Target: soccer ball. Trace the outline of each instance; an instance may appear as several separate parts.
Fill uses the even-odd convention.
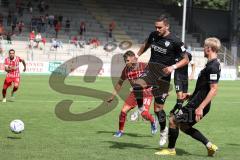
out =
[[[10,130],[14,133],[22,133],[20,132],[24,131],[24,125],[23,121],[19,120],[13,120],[12,122],[11,120],[10,126]]]

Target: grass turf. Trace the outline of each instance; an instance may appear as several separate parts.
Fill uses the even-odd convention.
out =
[[[58,102],[64,99],[72,99],[74,102],[71,107],[71,112],[76,113],[88,111],[96,107],[101,102],[97,99],[83,96],[62,94],[54,91],[49,87],[48,76],[22,76],[20,89],[17,93],[14,102],[0,103],[0,151],[1,159],[10,160],[18,159],[19,160],[41,160],[45,159],[58,160],[73,160],[77,159],[86,160],[100,159],[104,160],[121,159],[129,160],[172,159],[189,160],[187,159],[201,160],[208,159],[206,150],[203,145],[182,133],[180,133],[177,143],[177,157],[160,157],[153,154],[159,150],[158,142],[159,140],[159,133],[153,137],[150,133],[150,125],[140,119],[136,122],[127,121],[126,123],[124,136],[118,139],[112,136],[118,127],[118,116],[123,102],[120,98],[117,108],[110,112],[98,118],[92,120],[80,122],[64,121],[56,117],[55,112],[55,107]],[[231,160],[240,158],[240,141],[239,134],[240,130],[238,122],[240,114],[239,109],[240,102],[239,97],[240,85],[239,81],[221,81],[219,84],[219,89],[217,97],[213,101],[210,113],[198,124],[195,127],[201,131],[213,142],[218,145],[220,149],[217,155],[212,159]],[[110,78],[98,78],[96,82],[88,84],[83,82],[81,78],[77,77],[71,77],[66,80],[67,84],[89,87],[100,90],[106,91],[111,93],[113,87]],[[20,119],[24,121],[25,125],[25,131],[20,134],[13,134],[9,129],[9,122],[14,119]],[[166,104],[167,113],[175,103],[175,92],[172,90]],[[190,91],[194,89],[195,81],[190,82]],[[5,76],[1,75],[0,82],[3,82]],[[151,112],[153,113],[152,107]]]

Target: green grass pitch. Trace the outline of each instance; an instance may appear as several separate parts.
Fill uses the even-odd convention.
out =
[[[0,103],[0,157],[4,160],[101,160],[142,160],[159,159],[199,160],[212,159],[227,160],[240,159],[240,136],[239,119],[240,115],[239,111],[240,101],[240,81],[220,81],[218,95],[213,101],[210,113],[198,124],[195,127],[199,129],[213,142],[218,145],[220,149],[215,158],[208,158],[206,150],[203,145],[182,133],[180,133],[177,143],[177,157],[160,157],[153,154],[159,150],[158,142],[159,140],[159,133],[153,137],[150,133],[150,124],[141,120],[134,122],[126,121],[125,135],[118,139],[113,137],[113,133],[118,129],[118,117],[123,101],[119,100],[118,106],[112,111],[98,118],[92,120],[81,122],[71,122],[63,121],[56,117],[54,110],[57,103],[64,99],[70,99],[75,100],[70,110],[74,113],[84,112],[92,109],[100,103],[97,99],[74,95],[66,95],[54,91],[49,87],[48,80],[49,76],[22,76],[20,91],[17,92],[14,102]],[[96,82],[89,84],[89,87],[110,92],[111,92],[113,87],[110,78],[98,78]],[[20,119],[24,121],[25,125],[25,131],[20,134],[14,134],[9,129],[9,122],[14,119]],[[78,77],[71,77],[66,80],[67,84],[82,86],[88,86]],[[166,107],[167,113],[175,103],[175,92],[171,91],[170,96],[167,100]],[[192,91],[195,85],[195,81],[190,82],[190,91]],[[4,78],[1,74],[0,80],[2,86]],[[153,107],[151,111],[153,114]]]

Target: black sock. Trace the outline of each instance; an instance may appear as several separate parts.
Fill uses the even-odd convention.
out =
[[[191,128],[188,129],[184,131],[185,133],[189,135],[193,138],[201,142],[205,145],[209,142],[207,138],[199,131],[196,129],[191,127]]]
[[[168,144],[168,148],[171,149],[175,148],[175,146],[179,133],[179,128],[173,129],[174,128],[169,128],[169,134],[168,132],[169,139],[168,137],[169,143]]]
[[[143,105],[143,87],[141,85],[137,84],[136,83],[133,87],[133,91],[138,105],[138,108],[141,108]]]
[[[162,111],[156,112],[155,113],[158,118],[159,123],[161,131],[162,130],[164,130],[166,126],[166,114],[164,110],[160,110]]]
[[[182,108],[184,100],[180,99],[177,99],[177,101],[174,107],[170,112],[171,113],[175,113],[175,111]]]

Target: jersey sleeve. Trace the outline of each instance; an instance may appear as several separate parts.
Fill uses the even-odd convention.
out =
[[[4,66],[6,67],[10,66],[9,65],[7,58],[4,60]]]
[[[149,36],[147,40],[147,43],[150,44],[154,41],[154,38],[155,32],[152,32]]]
[[[209,84],[214,84],[219,82],[221,69],[220,66],[219,62],[218,64],[215,65],[210,67],[208,71],[208,80]]]
[[[175,45],[174,43],[175,47],[175,53],[181,55],[179,56],[183,56],[183,55],[186,51],[186,49],[183,42],[176,38],[175,41]]]

